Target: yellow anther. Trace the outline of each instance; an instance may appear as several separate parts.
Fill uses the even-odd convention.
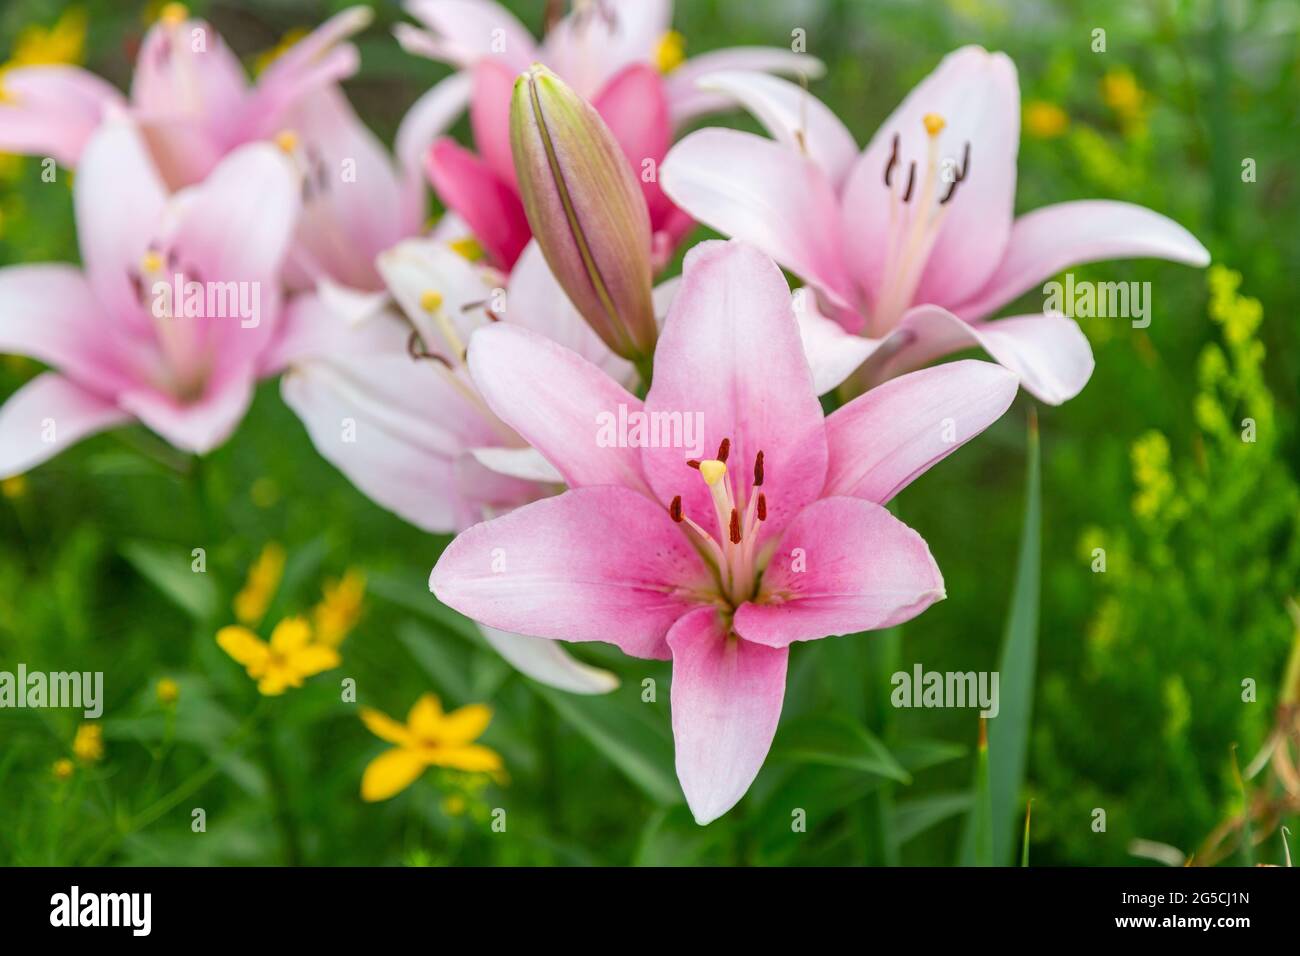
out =
[[[299,141],[298,135],[294,130],[286,129],[276,134],[274,141],[277,147],[286,154],[292,154],[297,148]]]
[[[427,290],[420,296],[420,307],[425,311],[431,313],[435,312],[442,306],[444,299],[440,293],[434,290]]]
[[[448,246],[463,258],[471,262],[478,262],[484,258],[485,252],[482,246],[474,236],[466,236],[448,242]]]
[[[164,262],[163,258],[160,253],[154,250],[149,250],[144,255],[141,263],[142,271],[147,274],[152,274],[160,272],[163,268]]]
[[[701,461],[699,469],[700,473],[707,485],[712,486],[716,485],[723,477],[727,471],[726,465],[721,461],[714,459]]]
[[[946,127],[946,122],[942,116],[934,113],[926,113],[922,119],[923,123],[928,134],[932,137],[936,136]]]
[[[185,22],[189,17],[189,9],[184,3],[172,2],[164,5],[159,13],[159,20],[167,26],[175,27]]]
[[[658,70],[664,74],[668,74],[680,66],[685,59],[685,37],[680,33],[674,30],[669,30],[662,35],[657,42],[653,54],[653,60]]]

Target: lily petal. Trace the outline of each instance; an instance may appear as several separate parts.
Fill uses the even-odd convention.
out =
[[[1169,218],[1137,205],[1109,200],[1089,200],[1062,203],[1040,208],[1016,219],[1004,255],[995,272],[974,296],[952,310],[967,321],[980,320],[1035,286],[1066,268],[1093,262],[1123,258],[1154,257],[1204,268],[1210,261],[1209,252],[1190,232]]]
[[[768,498],[766,533],[775,533],[822,491],[827,457],[823,414],[803,350],[785,278],[773,262],[755,248],[740,242],[709,241],[696,245],[685,258],[681,286],[674,299],[656,350],[654,379],[645,404],[652,421],[700,422],[704,434],[694,436],[699,448],[645,446],[641,450],[646,477],[665,506],[680,494],[687,514],[707,528],[715,525],[713,500],[699,474],[685,466],[688,459],[712,456],[724,438],[730,440],[729,466],[737,496],[748,501],[753,484],[753,469],[758,451],[764,452],[766,468],[763,490]]]
[[[813,375],[815,391],[820,396],[834,389],[849,377],[880,345],[879,341],[846,331],[841,324],[823,315],[816,304],[814,291],[805,286],[795,310],[804,352]],[[800,297],[800,289],[794,294]]]
[[[503,59],[512,70],[523,71],[537,56],[536,45],[530,33],[508,9],[488,0],[410,0],[405,5],[406,11],[429,28],[433,35],[423,34],[423,43],[415,44],[415,49],[407,45],[411,34],[422,32],[408,25],[398,25],[405,29],[395,31],[407,49],[462,68],[471,67],[482,58],[497,57]]]
[[[589,695],[609,693],[619,686],[619,679],[611,672],[590,666],[576,660],[558,642],[544,638],[523,636],[480,625],[479,628],[485,639],[504,659],[523,674],[546,685],[572,693]]]
[[[622,408],[629,414],[640,411],[643,403],[589,361],[540,335],[508,323],[496,323],[478,330],[471,341],[468,364],[474,381],[493,412],[531,444],[558,470],[570,486],[619,485],[639,491],[645,490],[639,449],[601,440],[608,422],[617,423]]]
[[[948,363],[911,373],[876,386],[827,417],[826,426],[830,458],[824,495],[858,497],[883,505],[924,472],[995,422],[1009,407],[1017,392],[1018,380],[1012,372],[991,363],[966,360]]]
[[[975,345],[1018,376],[1026,389],[1046,404],[1058,405],[1078,394],[1090,378],[1095,365],[1088,340],[1074,320],[1057,315],[1025,315],[978,323],[967,323],[946,310],[935,306],[918,306],[904,315],[895,331],[864,367],[877,382],[927,364],[934,359]],[[886,357],[877,366],[876,356]]]
[[[735,628],[745,640],[783,649],[793,642],[890,627],[913,618],[945,595],[942,577],[923,538],[881,506],[857,498],[835,497],[822,499],[805,509],[791,522],[764,573],[760,603],[748,602],[736,611]]]
[[[660,169],[660,184],[668,196],[694,218],[726,235],[752,243],[787,268],[819,287],[840,306],[847,306],[853,294],[841,255],[838,202],[829,179],[814,161],[785,145],[754,134],[712,127],[688,135],[671,149]]]
[[[0,85],[0,151],[31,155],[52,156],[61,166],[74,167],[79,164],[82,151],[108,111],[125,106],[125,100],[115,87],[99,77],[81,68],[61,65],[42,65],[5,70]]]
[[[23,473],[83,438],[127,421],[131,416],[110,402],[94,394],[55,372],[47,372],[39,375],[18,389],[0,408],[0,479]]]
[[[701,89],[698,82],[701,78],[716,72],[744,70],[818,79],[825,74],[825,65],[815,57],[782,48],[752,46],[727,48],[692,57],[666,77],[666,88],[674,125],[679,127],[703,115],[725,111],[734,104],[730,97]]]
[[[604,641],[635,657],[665,659],[669,656],[665,637],[673,622],[692,606],[687,590],[704,587],[710,579],[700,559],[663,508],[642,495],[622,487],[607,486],[578,489],[533,503],[464,531],[446,548],[430,576],[430,588],[441,602],[485,625],[512,632],[570,641]]]
[[[498,177],[484,161],[449,139],[445,138],[436,141],[428,155],[425,169],[435,190],[444,203],[462,217],[492,257],[496,265],[508,271],[514,264],[531,235],[521,201],[509,184]]]
[[[788,649],[767,647],[728,634],[716,609],[705,607],[694,611],[679,620],[667,637],[673,660],[671,705],[677,775],[697,824],[705,825],[729,811],[747,791],[767,756],[779,721],[785,690]]]

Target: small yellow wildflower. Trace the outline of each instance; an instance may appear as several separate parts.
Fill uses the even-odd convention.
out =
[[[484,704],[471,704],[444,715],[437,695],[429,693],[422,696],[410,710],[405,725],[372,708],[361,708],[360,717],[371,732],[396,746],[375,758],[366,768],[361,785],[361,798],[371,802],[391,798],[411,784],[429,767],[436,766],[477,773],[498,773],[504,768],[500,755],[488,747],[473,743],[491,722],[492,710]]]
[[[1055,104],[1040,100],[1033,100],[1026,104],[1024,110],[1024,131],[1031,137],[1041,139],[1049,139],[1061,136],[1069,128],[1069,118],[1065,111]]]
[[[290,687],[300,687],[306,678],[341,665],[341,657],[334,648],[313,642],[310,626],[303,617],[292,617],[279,622],[273,630],[269,644],[243,626],[229,626],[222,628],[216,636],[217,644],[237,662],[244,666],[249,677],[257,681],[260,694],[271,696],[281,695]]]
[[[669,30],[662,35],[657,42],[653,54],[653,61],[658,70],[663,74],[669,74],[680,66],[685,61],[685,38],[679,31]]]
[[[84,763],[92,763],[101,759],[104,754],[104,749],[101,725],[94,723],[82,723],[77,729],[72,746],[73,752],[77,759]]]
[[[322,587],[323,597],[313,610],[313,620],[317,642],[335,648],[343,641],[355,626],[361,615],[362,603],[365,591],[365,576],[358,569],[348,569],[341,580],[328,582]]]
[[[64,12],[54,25],[48,28],[35,25],[24,28],[18,35],[10,58],[5,67],[80,63],[83,59],[88,23],[86,11],[77,7]]]
[[[285,552],[282,546],[275,542],[270,542],[263,549],[257,560],[250,569],[244,588],[234,598],[234,610],[237,620],[250,628],[258,625],[266,613],[282,578],[285,562]]]
[[[1141,88],[1133,74],[1128,69],[1116,69],[1107,72],[1101,83],[1101,92],[1103,100],[1110,109],[1115,112],[1123,125],[1130,130],[1140,129],[1145,123],[1146,94]]]
[[[0,491],[6,499],[12,500],[16,500],[24,496],[27,491],[27,482],[24,475],[20,474],[6,479],[0,483]]]
[[[61,781],[65,781],[71,777],[75,771],[75,765],[72,760],[65,758],[60,758],[52,764],[51,771],[55,778]]]
[[[170,678],[164,677],[157,682],[156,689],[157,700],[165,706],[170,706],[176,703],[179,697],[180,689],[176,681]]]

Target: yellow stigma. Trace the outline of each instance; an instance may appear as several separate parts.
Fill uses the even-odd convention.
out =
[[[715,459],[701,461],[699,469],[700,473],[707,485],[712,486],[716,485],[726,473],[727,469],[724,463]]]
[[[142,271],[147,274],[153,274],[161,271],[164,263],[162,256],[156,251],[150,250],[145,253],[142,259]]]
[[[680,33],[674,30],[669,30],[662,35],[657,42],[653,54],[654,64],[661,73],[668,74],[680,66],[685,59],[685,37]]]
[[[171,2],[163,6],[159,15],[159,21],[168,26],[175,27],[185,22],[189,17],[189,10],[185,4],[177,2]]]
[[[431,313],[435,312],[442,306],[444,299],[440,293],[434,290],[427,290],[421,294],[420,303],[420,307],[425,311]]]
[[[286,129],[276,134],[274,141],[277,147],[286,154],[290,154],[294,152],[298,145],[299,140],[298,135],[294,130]]]
[[[946,127],[946,122],[942,116],[934,113],[926,113],[922,119],[923,123],[928,134],[932,137],[936,136]]]
[[[474,236],[466,236],[450,241],[448,244],[451,249],[463,258],[471,262],[478,262],[484,258],[485,252],[482,246]]]

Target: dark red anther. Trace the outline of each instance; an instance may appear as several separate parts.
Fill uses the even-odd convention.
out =
[[[898,161],[898,155],[900,143],[899,133],[895,133],[892,140],[892,150],[884,171],[884,183],[887,189],[892,186],[892,173]]]
[[[756,512],[758,520],[765,521],[767,516],[767,506],[765,494],[760,493],[757,500],[757,507]]]
[[[720,443],[716,457],[716,460],[725,464],[729,455],[730,447],[730,442],[729,438],[724,438]]]
[[[733,508],[731,512],[730,527],[729,531],[730,541],[734,544],[739,544],[741,541],[741,536],[739,514],[737,509]]]
[[[753,485],[757,487],[762,485],[764,480],[764,454],[761,449],[756,456],[754,467],[754,476]]]
[[[683,514],[682,497],[679,495],[672,500],[669,511],[673,521],[680,524],[683,520]]]
[[[696,459],[689,459],[686,463],[689,467],[698,470],[701,464],[700,460]]]
[[[915,181],[916,169],[916,164],[913,162],[909,164],[909,173],[907,185],[904,193],[902,197],[902,202],[909,203],[913,190]]]

